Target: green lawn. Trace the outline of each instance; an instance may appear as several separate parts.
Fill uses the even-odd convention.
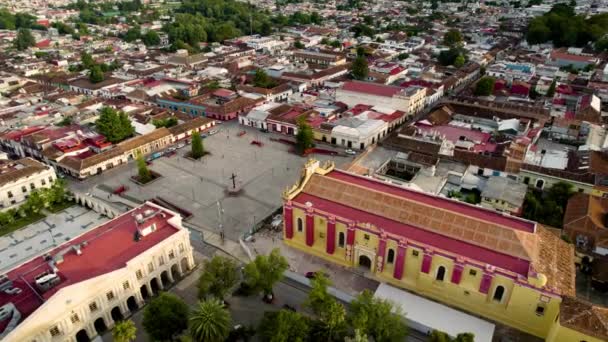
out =
[[[56,213],[66,209],[74,205],[76,203],[73,201],[65,201],[65,202],[55,205],[49,207],[47,210],[52,213]]]
[[[30,214],[25,217],[20,218],[11,224],[2,226],[0,229],[0,237],[11,233],[21,228],[30,224],[38,221],[44,218],[46,215],[39,213],[37,214]]]

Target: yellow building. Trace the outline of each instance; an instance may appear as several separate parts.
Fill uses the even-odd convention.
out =
[[[284,193],[284,241],[288,245],[344,266],[365,268],[369,276],[461,309],[510,326],[550,341],[594,341],[608,338],[608,326],[599,327],[594,335],[572,328],[577,324],[565,324],[560,309],[563,299],[575,296],[574,249],[541,225],[475,206],[398,187],[369,178],[334,169],[333,162],[321,166],[318,161],[311,160],[306,165],[298,182]]]

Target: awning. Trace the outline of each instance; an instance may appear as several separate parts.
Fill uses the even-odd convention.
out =
[[[375,297],[392,301],[395,305],[400,306],[409,325],[413,329],[428,334],[435,329],[446,333],[452,337],[454,337],[460,333],[473,333],[476,342],[491,342],[494,333],[495,325],[486,321],[438,303],[413,294],[383,283],[377,289],[374,295]]]

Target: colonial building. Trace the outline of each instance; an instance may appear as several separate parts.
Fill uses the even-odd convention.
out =
[[[592,335],[583,330],[576,330],[578,324],[558,323],[561,314],[560,305],[564,299],[575,295],[575,272],[573,247],[539,224],[464,203],[399,187],[370,178],[334,169],[333,162],[322,165],[312,160],[307,163],[297,184],[284,192],[284,241],[288,245],[344,266],[364,269],[369,277],[407,289],[460,309],[509,325],[531,334],[554,341],[600,341],[608,337],[608,328],[599,326]]]
[[[50,187],[56,178],[55,172],[53,168],[30,158],[24,158],[16,161],[6,160],[0,160],[0,211],[17,206],[27,199],[30,193],[38,189]]]
[[[122,319],[144,304],[145,300],[170,284],[194,267],[194,261],[188,231],[182,227],[182,218],[178,214],[151,203],[145,204],[75,238],[64,243],[42,256],[38,256],[0,276],[0,339],[4,341],[34,342],[90,340],[113,326],[116,321]]]

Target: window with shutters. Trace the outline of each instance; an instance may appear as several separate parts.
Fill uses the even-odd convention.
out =
[[[96,302],[92,302],[89,304],[89,308],[91,312],[94,312],[98,310],[98,307]]]
[[[139,280],[143,278],[143,272],[141,270],[137,270],[136,273],[136,278]]]
[[[128,281],[124,281],[123,284],[123,288],[124,290],[128,290],[130,287],[130,285]]]
[[[106,293],[107,300],[110,301],[114,299],[114,295],[113,291],[110,291]]]

